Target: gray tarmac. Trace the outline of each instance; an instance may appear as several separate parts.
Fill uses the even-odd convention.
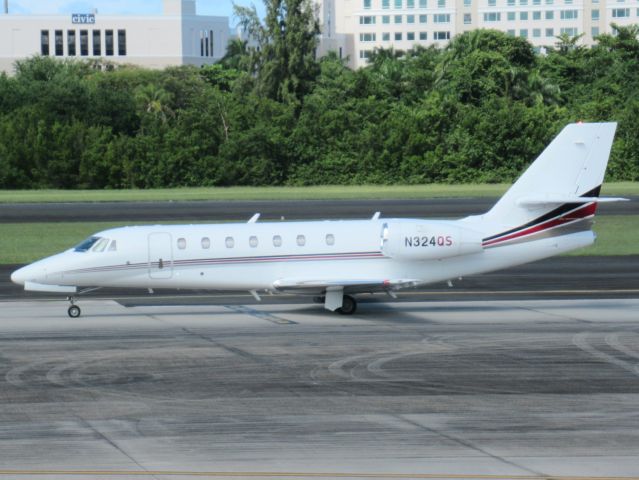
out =
[[[355,317],[336,316],[311,305],[160,305],[126,306],[112,300],[85,300],[83,318],[67,319],[65,302],[26,300],[0,302],[0,477],[8,478],[461,478],[639,477],[639,299],[609,299],[362,303]]]
[[[341,218],[348,219],[367,218],[377,211],[381,211],[384,217],[409,218],[457,218],[487,212],[497,200],[496,198],[437,198],[400,200],[384,199],[363,200],[271,201],[219,201],[175,202],[69,203],[25,204],[0,204],[0,223],[115,221],[119,222],[206,221],[235,221],[249,218],[256,212],[262,213],[262,220],[279,220],[283,217],[288,220],[330,219]],[[630,197],[635,201],[601,204],[598,209],[599,214],[639,215],[639,197]]]

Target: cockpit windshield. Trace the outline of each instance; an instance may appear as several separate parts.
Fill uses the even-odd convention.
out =
[[[75,252],[85,252],[89,250],[94,244],[100,240],[100,237],[90,237],[85,240],[76,246],[74,249]]]
[[[102,237],[93,236],[88,238],[73,248],[75,252],[89,252],[87,251],[96,252],[117,252],[117,241],[108,238]]]

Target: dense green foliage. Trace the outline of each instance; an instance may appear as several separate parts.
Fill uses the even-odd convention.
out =
[[[352,71],[333,55],[316,62],[312,54],[317,26],[301,0],[268,0],[267,24],[260,26],[249,10],[241,11],[246,25],[259,33],[264,48],[252,49],[239,40],[231,43],[226,57],[219,64],[203,68],[183,67],[156,71],[36,57],[18,63],[15,76],[0,76],[0,188],[144,188],[173,186],[467,182],[505,182],[516,176],[567,122],[617,120],[619,126],[608,177],[618,180],[639,180],[639,42],[636,27],[619,28],[616,36],[602,35],[594,48],[580,48],[572,38],[560,38],[557,47],[542,55],[535,54],[529,42],[494,31],[480,30],[457,36],[446,49],[418,49],[401,55],[392,51],[377,51],[368,68]]]

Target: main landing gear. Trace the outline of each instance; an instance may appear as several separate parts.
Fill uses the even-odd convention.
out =
[[[339,313],[343,315],[351,315],[355,313],[357,309],[357,302],[352,296],[348,295],[344,295],[343,300],[342,307],[336,310]]]

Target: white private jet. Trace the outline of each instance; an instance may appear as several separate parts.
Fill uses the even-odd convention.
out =
[[[145,288],[150,290],[169,288],[249,291],[259,302],[259,292],[307,294],[321,298],[326,309],[348,315],[356,311],[357,304],[352,294],[386,292],[393,297],[399,290],[523,264],[591,245],[596,238],[591,226],[598,202],[625,200],[599,197],[616,127],[616,123],[580,123],[567,125],[489,212],[453,221],[413,219],[382,219],[378,212],[370,220],[258,223],[259,213],[246,223],[203,225],[163,225],[116,228],[97,233],[70,250],[41,260],[15,271],[10,278],[30,291],[64,293],[70,296],[69,316],[78,317],[81,312],[73,296],[101,287]]]

